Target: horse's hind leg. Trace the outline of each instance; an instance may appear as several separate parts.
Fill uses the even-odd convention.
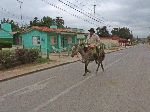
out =
[[[100,65],[100,62],[99,61],[98,66],[96,70],[97,73]]]
[[[87,71],[88,73],[92,73],[91,72],[88,68]]]
[[[100,62],[99,61],[98,66],[96,71],[97,73],[100,65],[101,63],[101,67],[104,72],[104,68],[102,62]]]
[[[101,67],[104,72],[104,70],[103,63],[101,61]]]

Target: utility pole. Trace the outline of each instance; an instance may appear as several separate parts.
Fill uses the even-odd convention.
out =
[[[94,5],[94,16],[95,14],[95,9],[96,5]]]
[[[23,2],[19,0],[16,1],[20,4],[20,8],[21,18],[21,25],[22,23],[22,10],[21,12]]]

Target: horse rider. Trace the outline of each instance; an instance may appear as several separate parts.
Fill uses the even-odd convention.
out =
[[[98,35],[96,34],[95,33],[94,28],[89,29],[91,30],[87,30],[89,31],[89,35],[88,35],[85,43],[88,45],[85,46],[85,50],[84,51],[86,52],[90,49],[97,50],[93,53],[96,58],[97,58],[97,54],[99,54],[98,46],[100,43],[100,39]]]

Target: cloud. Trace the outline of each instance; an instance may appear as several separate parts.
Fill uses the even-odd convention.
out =
[[[21,0],[23,1],[22,8],[22,12],[24,19],[25,22],[29,22],[31,20],[35,17],[37,17],[40,19],[44,16],[49,16],[53,18],[59,16],[64,18],[66,27],[67,26],[81,28],[88,29],[91,27],[95,28],[99,26],[107,25],[111,25],[113,27],[109,28],[110,30],[114,27],[128,27],[132,30],[136,38],[137,34],[140,37],[145,37],[149,35],[150,29],[148,28],[150,25],[150,21],[149,23],[150,17],[150,13],[149,15],[150,9],[150,1],[148,0],[97,0],[93,1],[77,0],[61,0],[64,2],[69,5],[78,9],[89,15],[90,12],[90,17],[96,17],[101,19],[102,21],[103,19],[102,23],[97,22],[82,14],[56,0],[46,0],[51,4],[53,4],[60,8],[66,10],[64,11],[63,11],[52,6],[46,3],[41,0]],[[10,18],[20,22],[19,17],[20,19],[20,14],[19,3],[15,0],[1,0],[0,7],[0,19],[4,18]],[[6,9],[10,12],[16,15],[17,16],[13,16],[1,10],[1,8],[5,8]],[[95,16],[94,16],[93,11],[94,13],[94,4],[96,4],[96,12]],[[90,23],[83,21],[85,20],[86,20],[95,24],[90,24]],[[82,19],[72,16],[73,14],[81,18]]]

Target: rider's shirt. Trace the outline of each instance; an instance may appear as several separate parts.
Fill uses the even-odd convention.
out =
[[[98,35],[94,34],[92,36],[89,34],[87,38],[86,43],[90,44],[90,46],[96,46],[100,43],[100,39]]]

